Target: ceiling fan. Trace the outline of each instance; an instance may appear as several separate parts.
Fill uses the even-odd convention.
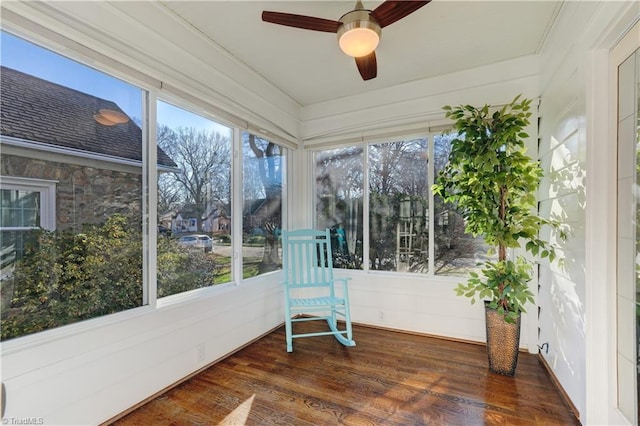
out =
[[[301,15],[279,12],[263,11],[262,20],[266,22],[303,29],[325,32],[337,33],[340,47],[348,55],[354,57],[358,69],[364,81],[377,77],[377,63],[375,51],[381,36],[381,29],[407,16],[431,1],[385,1],[372,11],[364,8],[361,1],[357,0],[355,8],[341,17],[338,21]]]

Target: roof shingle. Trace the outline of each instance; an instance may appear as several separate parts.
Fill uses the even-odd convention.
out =
[[[124,113],[114,102],[100,98],[35,77],[13,69],[2,66],[0,70],[0,134],[15,138],[132,160],[142,161],[142,132],[139,126],[131,119],[126,123],[109,126],[98,124],[93,117],[101,109],[109,109]],[[175,162],[163,151],[158,147],[158,165],[176,167]]]

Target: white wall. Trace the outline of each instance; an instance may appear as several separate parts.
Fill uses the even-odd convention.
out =
[[[611,408],[616,394],[612,390],[611,359],[608,354],[612,343],[606,334],[616,334],[610,321],[612,306],[609,302],[609,290],[616,280],[608,280],[607,268],[616,249],[608,243],[615,230],[615,219],[607,210],[613,195],[609,182],[615,175],[615,168],[610,161],[615,150],[615,141],[605,139],[609,125],[606,52],[638,13],[638,4],[630,2],[565,2],[541,55],[540,159],[547,175],[540,192],[541,211],[566,224],[570,231],[570,238],[562,244],[565,266],[542,264],[540,276],[540,344],[548,343],[549,351],[542,354],[579,412],[581,420],[588,424],[619,424],[622,420]]]

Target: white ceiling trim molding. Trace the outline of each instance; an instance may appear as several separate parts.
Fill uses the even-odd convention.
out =
[[[147,2],[4,2],[3,7],[3,26],[89,65],[99,67],[108,71],[116,68],[116,74],[129,81],[145,81],[144,88],[174,87],[240,119],[292,143],[296,143],[299,129],[299,105],[256,73],[238,61],[210,40],[182,21],[170,11],[160,4]],[[57,40],[53,42],[47,40],[47,29],[72,41]],[[167,31],[160,35],[145,24],[150,21]],[[88,48],[78,56],[72,43],[77,43]],[[131,68],[143,76],[131,75]],[[195,52],[206,52],[206,56],[197,56]]]
[[[539,71],[539,55],[529,55],[523,57],[426,79],[419,80],[369,92],[306,106],[302,108],[301,118],[303,122],[319,118],[335,116],[354,111],[364,107],[381,106],[422,98],[427,94],[434,96],[490,84],[502,81],[518,79],[523,77],[536,76]]]
[[[537,54],[500,63],[439,77],[409,83],[361,95],[354,96],[303,108],[303,118],[300,135],[305,147],[387,132],[389,128],[412,130],[416,128],[428,128],[441,127],[447,123],[441,106],[454,104],[495,105],[506,104],[519,94],[531,98],[539,97],[538,73],[539,69]]]

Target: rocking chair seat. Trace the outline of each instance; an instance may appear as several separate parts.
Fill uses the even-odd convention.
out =
[[[344,299],[335,297],[326,296],[324,297],[307,298],[299,299],[290,299],[289,304],[299,306],[304,306],[323,307],[337,305],[344,305],[345,303]]]

